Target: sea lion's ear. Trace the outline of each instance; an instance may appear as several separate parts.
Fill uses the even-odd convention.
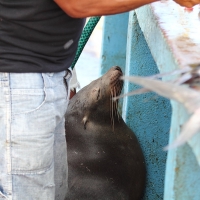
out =
[[[82,120],[84,124],[84,129],[86,129],[86,125],[88,121],[88,119],[85,115],[83,119],[84,120]]]

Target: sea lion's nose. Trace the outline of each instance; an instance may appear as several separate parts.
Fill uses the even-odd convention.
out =
[[[114,69],[119,71],[122,72],[121,68],[119,66],[115,66]]]

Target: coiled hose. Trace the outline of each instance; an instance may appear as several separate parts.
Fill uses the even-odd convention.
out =
[[[81,35],[78,45],[78,47],[75,58],[71,66],[72,70],[73,69],[77,61],[80,56],[81,53],[87,42],[95,27],[99,21],[101,17],[97,16],[98,17],[91,17],[85,26]]]

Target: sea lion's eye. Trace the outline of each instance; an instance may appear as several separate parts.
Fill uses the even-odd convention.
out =
[[[99,99],[100,95],[100,89],[99,87],[97,94],[97,101]]]

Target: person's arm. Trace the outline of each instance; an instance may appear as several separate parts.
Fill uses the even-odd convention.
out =
[[[114,14],[125,12],[139,7],[144,5],[150,3],[157,1],[158,0],[54,0],[66,13],[72,17],[77,18],[82,18],[94,16],[98,16]]]
[[[158,1],[159,0],[54,0],[58,5],[63,10],[70,16],[76,18],[83,18],[93,16],[98,16],[114,14],[125,12],[132,10],[147,4]],[[194,6],[195,5],[200,3],[200,0],[175,0],[175,2],[176,2],[182,6],[188,7],[189,8]]]

